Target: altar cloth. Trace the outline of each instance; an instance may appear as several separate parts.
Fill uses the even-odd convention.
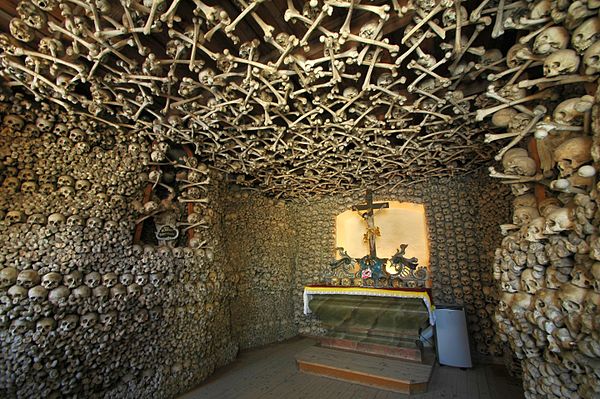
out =
[[[354,287],[310,286],[305,286],[303,295],[304,305],[304,314],[308,314],[312,313],[309,307],[309,303],[313,295],[353,295],[393,297],[404,298],[421,298],[426,306],[428,312],[430,325],[435,325],[435,307],[432,302],[430,294],[427,289],[404,289],[392,288],[388,289],[382,288]]]

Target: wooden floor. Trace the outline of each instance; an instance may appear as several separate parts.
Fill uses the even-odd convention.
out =
[[[317,399],[340,398],[348,399],[357,398],[389,399],[398,398],[414,398],[429,399],[440,398],[473,399],[477,398],[490,399],[519,399],[524,397],[519,381],[510,379],[501,366],[494,365],[478,366],[467,370],[435,365],[427,393],[408,395],[367,387],[303,373],[297,370],[295,356],[304,349],[316,343],[309,338],[296,338],[288,341],[241,353],[235,362],[219,370],[199,387],[180,397],[180,399],[205,398],[210,399],[267,398],[278,399],[313,398]]]

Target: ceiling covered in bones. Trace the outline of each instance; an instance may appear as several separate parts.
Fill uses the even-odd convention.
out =
[[[467,173],[493,158],[501,142],[525,136],[544,120],[561,98],[584,95],[579,84],[595,80],[598,46],[591,46],[600,30],[596,1],[524,1],[396,0],[388,1],[344,0],[241,0],[229,2],[165,0],[26,0],[1,3],[0,72],[10,87],[29,92],[54,106],[104,122],[116,129],[136,129],[153,143],[150,162],[169,162],[165,143],[188,143],[198,156],[213,167],[227,172],[234,183],[257,188],[274,196],[293,197],[344,191],[361,187],[406,184],[437,176]]]

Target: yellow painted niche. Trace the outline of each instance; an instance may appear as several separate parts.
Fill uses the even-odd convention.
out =
[[[379,227],[381,235],[376,238],[377,255],[381,258],[388,258],[394,255],[401,244],[408,244],[405,257],[418,257],[419,265],[429,267],[429,251],[427,227],[424,205],[420,204],[393,201],[389,201],[389,209],[374,210],[375,227]],[[348,210],[336,216],[336,246],[344,248],[352,258],[361,258],[369,253],[369,245],[362,240],[367,228],[366,222],[356,211]]]

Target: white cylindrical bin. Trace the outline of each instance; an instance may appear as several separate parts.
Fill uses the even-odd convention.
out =
[[[466,319],[463,307],[454,305],[440,306],[436,306],[435,314],[436,318],[436,336],[439,364],[464,368],[472,366],[467,328]]]

